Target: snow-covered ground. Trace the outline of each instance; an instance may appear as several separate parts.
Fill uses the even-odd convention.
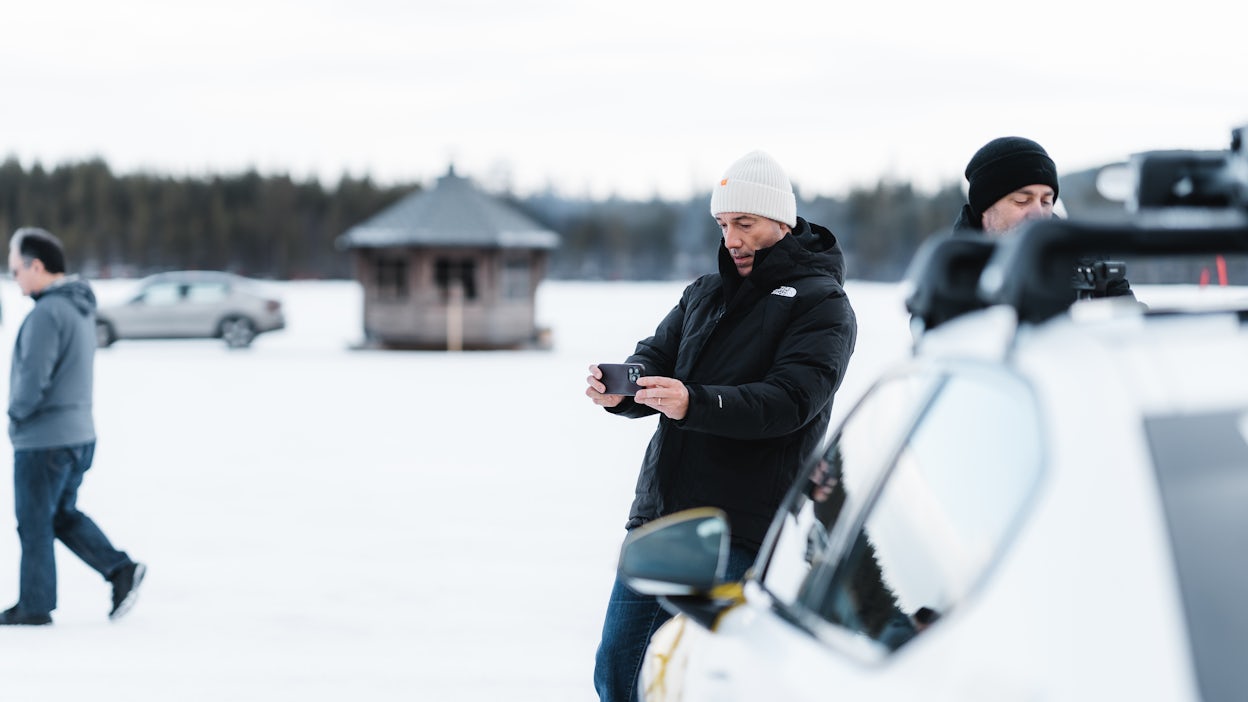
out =
[[[677,300],[682,284],[546,282],[538,293],[539,322],[554,329],[554,350],[525,352],[387,352],[350,350],[360,339],[361,294],[354,282],[267,283],[286,305],[289,329],[259,338],[251,350],[230,352],[219,341],[124,341],[97,354],[96,417],[99,436],[95,466],[85,482],[80,503],[117,543],[151,568],[139,602],[125,620],[108,622],[109,588],[96,574],[59,546],[60,602],[53,627],[0,629],[0,698],[7,702],[291,700],[592,701],[592,661],[637,470],[655,421],[610,417],[582,396],[588,363],[622,360]],[[859,344],[833,413],[838,419],[881,370],[908,354],[909,335],[899,286],[852,282],[847,287],[859,318]],[[12,516],[11,451],[4,445],[0,464],[0,609],[16,599],[19,550]],[[0,366],[7,367],[15,331],[30,305],[7,280],[1,284]],[[117,299],[134,287],[133,280],[95,283],[102,301]],[[0,372],[0,397],[7,397],[7,374]]]
[[[97,354],[96,418],[99,437],[95,466],[85,481],[80,504],[118,545],[151,568],[139,602],[126,619],[108,622],[109,586],[58,544],[61,601],[52,627],[0,630],[0,697],[6,701],[287,700],[591,700],[593,655],[640,458],[656,420],[615,419],[582,396],[588,363],[621,360],[675,302],[683,285],[546,282],[539,292],[539,322],[554,329],[553,351],[441,353],[350,350],[360,339],[361,292],[353,282],[302,282],[267,285],[285,301],[288,329],[259,339],[251,350],[231,352],[217,341],[124,341]],[[904,312],[895,286],[854,283],[849,288],[860,319],[859,347],[836,408],[843,411],[879,367],[906,351]],[[3,445],[0,468],[0,608],[16,600],[19,550],[12,514],[11,450]],[[8,281],[0,284],[4,320],[0,332],[0,365],[7,369],[14,334],[31,303]],[[124,296],[134,281],[103,281],[95,284],[102,301]]]

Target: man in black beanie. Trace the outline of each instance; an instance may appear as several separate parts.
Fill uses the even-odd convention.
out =
[[[977,151],[966,167],[965,174],[969,184],[968,204],[964,205],[954,227],[955,234],[980,233],[996,236],[1006,233],[1027,219],[1043,219],[1051,217],[1059,188],[1055,164],[1042,146],[1026,138],[1010,136],[994,139]]]
[[[966,167],[965,174],[969,184],[968,203],[963,206],[953,229],[954,236],[981,235],[996,237],[1005,235],[1026,220],[1051,218],[1059,187],[1055,164],[1042,146],[1032,140],[1015,136],[994,138],[976,152]],[[1085,280],[1088,272],[1099,262],[1094,259],[1087,258],[1078,260],[1074,279],[1080,289],[1090,284],[1092,288],[1091,297],[1135,296],[1124,276],[1098,281]]]

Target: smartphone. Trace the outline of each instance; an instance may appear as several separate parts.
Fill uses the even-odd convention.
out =
[[[634,396],[641,388],[636,381],[644,374],[644,365],[637,363],[605,363],[597,364],[602,374],[601,382],[606,386],[605,394]]]

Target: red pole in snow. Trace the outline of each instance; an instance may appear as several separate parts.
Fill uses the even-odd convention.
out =
[[[1216,263],[1217,267],[1219,286],[1228,286],[1227,277],[1227,267],[1225,257],[1219,254],[1216,258]]]

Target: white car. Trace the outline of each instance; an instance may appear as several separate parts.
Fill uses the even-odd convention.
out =
[[[284,329],[285,321],[281,302],[261,293],[253,281],[233,274],[215,271],[177,271],[158,274],[141,280],[137,294],[123,304],[100,307],[96,312],[98,346],[107,347],[119,339],[219,338],[231,348],[248,347],[258,334]]]
[[[776,517],[759,557],[743,583],[721,582],[731,524],[710,507],[669,516],[633,531],[621,552],[620,573],[636,590],[659,596],[676,616],[655,634],[643,664],[640,696],[645,701],[767,700],[1248,700],[1248,325],[1248,288],[1208,290],[1137,286],[1137,297],[1077,300],[1062,291],[1075,257],[1099,249],[1141,258],[1179,254],[1248,254],[1248,201],[1217,213],[1198,207],[1143,212],[1133,223],[1089,225],[1055,221],[1033,223],[1015,238],[996,246],[948,239],[925,250],[927,295],[913,311],[938,322],[917,338],[913,357],[878,380],[805,468]]]

